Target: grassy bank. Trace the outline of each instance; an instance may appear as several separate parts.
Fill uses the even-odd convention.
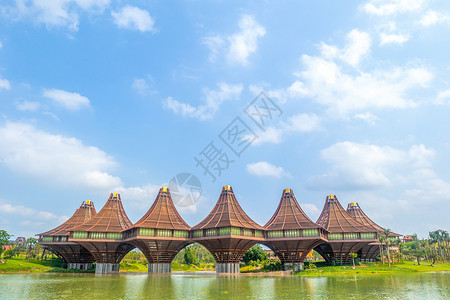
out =
[[[375,263],[369,263],[365,265],[357,266],[353,270],[351,265],[339,266],[329,266],[324,263],[316,263],[316,268],[306,270],[296,273],[297,276],[321,276],[362,275],[425,272],[442,271],[450,271],[450,263],[437,263],[432,267],[428,262],[422,262],[421,265],[410,261],[406,261],[401,263],[396,263],[389,268],[387,264]],[[7,259],[4,263],[0,263],[0,273],[44,273],[49,272],[72,273],[93,273],[94,269],[88,270],[67,270],[62,262],[57,259],[53,259],[40,261],[32,261],[28,262],[23,258]],[[214,264],[189,265],[177,262],[172,262],[172,271],[192,272],[201,271],[215,271]],[[120,272],[147,272],[147,266],[144,262],[129,260],[123,260],[120,265]],[[248,265],[240,268],[241,273],[262,273],[271,271],[260,267]]]
[[[325,264],[317,264],[317,268],[305,270],[295,274],[299,276],[329,276],[352,275],[360,274],[361,275],[383,274],[404,273],[443,271],[450,271],[450,263],[437,263],[432,267],[430,263],[422,262],[421,265],[410,261],[406,261],[401,263],[396,263],[390,266],[389,268],[387,264],[383,265],[380,263],[372,263],[368,265],[361,265],[352,270],[352,265],[338,266],[329,266]]]
[[[182,263],[176,262],[172,262],[172,271],[174,272],[178,271],[185,272],[208,271],[215,271],[215,267],[214,264],[205,264],[193,265],[189,265]],[[142,262],[132,261],[122,261],[120,264],[120,272],[147,272],[147,264],[143,264]]]
[[[0,273],[44,273],[48,272],[69,273],[86,273],[93,272],[93,270],[67,270],[64,265],[59,259],[39,260],[40,261],[31,260],[28,263],[27,260],[23,258],[17,258],[13,259],[7,259],[4,263],[0,263]]]

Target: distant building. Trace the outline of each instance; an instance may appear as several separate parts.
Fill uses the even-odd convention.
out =
[[[9,244],[3,246],[4,251],[6,251],[12,249],[13,245]]]
[[[271,250],[265,250],[266,253],[268,257],[268,259],[276,259],[277,257],[273,251]]]
[[[17,245],[19,245],[26,246],[26,241],[25,237],[18,237],[15,241],[14,243]]]
[[[412,236],[409,236],[407,235],[403,237],[402,242],[403,243],[412,242],[413,240]]]

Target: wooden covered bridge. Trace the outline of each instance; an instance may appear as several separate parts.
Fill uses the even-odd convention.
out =
[[[287,269],[301,269],[307,255],[313,248],[329,262],[336,259],[348,262],[350,252],[357,252],[362,258],[370,258],[379,245],[377,236],[382,229],[366,216],[355,203],[361,214],[350,204],[347,212],[341,205],[335,195],[327,196],[323,210],[317,222],[313,222],[304,212],[296,199],[292,190],[288,188],[283,191],[279,204],[274,214],[264,227],[253,221],[243,210],[239,204],[231,187],[224,186],[217,202],[207,217],[198,224],[192,227],[187,224],[176,210],[168,188],[161,188],[153,204],[144,216],[134,224],[128,218],[122,205],[120,194],[112,193],[102,209],[97,214],[91,201],[85,201],[69,220],[52,230],[39,234],[39,243],[50,249],[67,262],[69,268],[87,269],[96,261],[96,273],[105,273],[119,271],[119,263],[128,252],[137,247],[149,261],[148,272],[153,273],[170,273],[172,261],[177,253],[191,243],[200,243],[212,254],[216,262],[216,273],[238,273],[240,261],[247,250],[258,242],[272,249]]]

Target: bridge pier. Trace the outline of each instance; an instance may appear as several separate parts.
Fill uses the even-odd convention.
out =
[[[158,274],[167,273],[171,273],[171,263],[149,263],[148,266],[148,273],[160,273]]]
[[[216,273],[220,274],[221,273],[239,273],[239,263],[216,263]]]
[[[118,263],[97,263],[96,266],[95,274],[102,274],[114,272],[119,272],[120,264]]]
[[[84,270],[91,269],[92,267],[92,263],[68,263],[67,265],[67,269],[77,269]]]
[[[291,270],[295,272],[300,271],[304,269],[304,263],[284,263],[284,271],[286,271]]]

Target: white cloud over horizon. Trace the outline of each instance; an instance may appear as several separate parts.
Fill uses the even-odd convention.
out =
[[[63,90],[55,89],[50,89],[48,90],[44,90],[42,96],[51,99],[56,103],[69,110],[74,111],[79,110],[84,107],[90,107],[90,102],[88,98],[77,93],[69,92]]]
[[[38,102],[23,100],[24,101],[16,102],[15,104],[17,109],[21,111],[35,111],[39,109],[40,107],[40,103]]]
[[[4,89],[5,90],[10,90],[10,82],[6,79],[0,77],[0,90]]]
[[[253,141],[252,144],[254,146],[258,146],[267,143],[278,144],[282,142],[284,136],[289,134],[296,133],[306,133],[321,130],[322,128],[322,119],[314,113],[300,113],[291,116],[284,121],[279,122],[277,125],[270,126],[264,130],[259,130],[257,133],[258,138]]]
[[[165,100],[163,104],[164,108],[171,110],[174,114],[183,116],[184,117],[196,118],[202,121],[212,119],[220,107],[222,103],[226,101],[239,99],[243,89],[242,84],[230,84],[221,82],[223,83],[218,83],[218,90],[212,90],[208,88],[203,88],[203,93],[205,100],[205,104],[194,106],[188,103],[184,103],[170,97]]]
[[[13,20],[31,20],[38,24],[43,24],[49,28],[56,27],[65,27],[74,32],[78,31],[80,15],[83,12],[90,14],[97,14],[102,13],[110,4],[110,0],[56,0],[52,1],[44,0],[33,0],[31,1],[15,1],[16,6],[2,6],[0,10],[3,14]]]
[[[386,16],[412,12],[421,10],[427,1],[428,0],[370,0],[361,7],[366,13],[379,16]]]
[[[106,189],[115,187],[121,185],[121,180],[117,177],[110,175],[107,171],[116,165],[114,159],[96,147],[84,145],[79,139],[48,133],[41,130],[30,124],[15,122],[5,122],[7,123],[0,127],[0,164],[4,165],[14,172],[41,179],[50,182],[55,182],[66,185],[83,186]]]
[[[345,51],[322,43],[321,48],[321,56],[302,55],[301,60],[304,68],[296,74],[299,78],[286,90],[292,98],[309,98],[321,105],[328,108],[328,113],[338,117],[348,118],[349,113],[365,110],[369,108],[391,108],[402,109],[416,106],[417,102],[410,98],[408,94],[411,90],[428,87],[433,78],[431,71],[422,66],[395,67],[391,69],[377,69],[366,71],[358,68],[356,64],[369,49],[365,47],[356,47],[362,51],[351,51],[352,55],[344,60],[356,69],[349,71],[335,59],[342,59],[339,53]],[[347,41],[358,45],[362,42],[351,39]],[[346,45],[343,49],[351,49],[354,47]]]
[[[260,161],[255,163],[247,164],[246,169],[249,174],[259,176],[263,176],[280,178],[282,177],[289,176],[291,175],[282,168],[283,167],[278,167],[264,161]]]
[[[407,151],[400,150],[387,146],[380,146],[369,144],[362,144],[347,141],[334,144],[327,148],[321,151],[321,158],[330,164],[329,171],[321,175],[313,176],[308,179],[308,186],[312,188],[321,186],[336,189],[373,189],[391,187],[397,184],[407,182],[407,176],[418,170],[422,170],[428,168],[435,155],[434,149],[427,149],[424,145],[414,145]]]
[[[258,48],[258,40],[266,34],[265,28],[257,22],[254,16],[250,15],[243,15],[238,24],[240,31],[227,37],[224,37],[220,35],[215,35],[203,37],[202,42],[204,44],[210,49],[211,53],[209,57],[210,61],[215,61],[222,51],[224,55],[229,63],[245,66],[248,64],[250,55],[256,52]]]
[[[155,22],[147,10],[141,9],[137,7],[127,5],[127,6],[122,7],[119,11],[115,11],[111,12],[115,24],[120,28],[128,29],[133,30],[137,30],[143,32],[153,32],[157,30],[153,27]]]

